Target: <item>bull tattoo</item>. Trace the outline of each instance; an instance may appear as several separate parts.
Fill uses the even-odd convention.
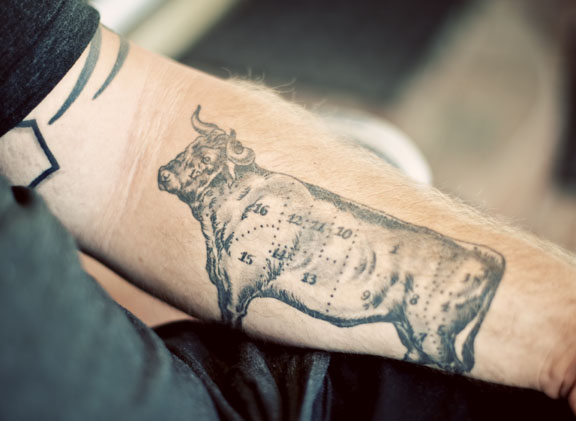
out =
[[[310,316],[343,328],[368,323],[388,322],[393,324],[403,345],[408,349],[404,359],[455,372],[469,372],[474,364],[474,341],[504,272],[505,262],[503,256],[488,247],[456,240],[424,227],[405,222],[385,213],[353,202],[321,188],[287,175],[266,170],[256,164],[254,151],[238,142],[234,130],[226,132],[216,125],[200,121],[200,105],[192,116],[192,126],[200,135],[171,161],[158,170],[159,189],[174,194],[189,206],[195,219],[200,223],[207,247],[207,272],[218,293],[218,302],[223,321],[239,327],[252,300],[256,298],[275,298]]]

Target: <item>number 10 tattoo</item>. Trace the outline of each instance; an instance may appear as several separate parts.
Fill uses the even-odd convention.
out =
[[[158,170],[159,189],[173,194],[189,206],[195,219],[200,223],[207,247],[207,272],[218,293],[218,302],[223,321],[240,327],[252,300],[256,298],[275,298],[310,316],[343,328],[369,323],[392,323],[407,350],[404,359],[455,372],[468,372],[474,367],[474,341],[504,273],[505,259],[497,252],[485,246],[455,240],[427,228],[408,223],[383,212],[355,203],[319,187],[286,175],[266,170],[255,163],[255,152],[237,141],[234,129],[228,133],[214,124],[200,121],[200,105],[192,116],[192,124],[199,136],[172,160]]]

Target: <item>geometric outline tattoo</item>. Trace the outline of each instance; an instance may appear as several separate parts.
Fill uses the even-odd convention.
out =
[[[210,281],[215,285],[222,321],[240,328],[253,299],[270,298],[281,301],[309,316],[345,328],[370,323],[392,323],[405,350],[405,360],[459,373],[468,372],[474,367],[474,342],[504,273],[506,260],[500,253],[486,246],[458,240],[347,199],[320,187],[281,173],[270,171],[256,164],[254,151],[237,140],[234,129],[227,132],[215,124],[201,121],[199,105],[192,117],[192,126],[199,135],[181,153],[157,171],[157,180],[160,190],[173,194],[188,205],[204,236],[207,256],[206,268]]]
[[[57,171],[60,167],[56,159],[49,148],[39,128],[35,119],[30,120],[25,120],[19,123],[16,127],[21,128],[31,128],[33,132],[37,142],[42,149],[46,157],[50,163],[50,167],[44,171],[31,182],[28,186],[30,188],[36,187],[39,183],[47,178],[52,174]]]

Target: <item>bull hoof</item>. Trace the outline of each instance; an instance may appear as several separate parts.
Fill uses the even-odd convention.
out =
[[[425,363],[429,360],[420,351],[414,348],[412,349],[407,351],[403,359],[405,361],[413,363]]]
[[[235,316],[231,316],[229,320],[228,321],[228,325],[235,329],[241,329],[242,327],[242,322],[244,315],[239,315]]]
[[[457,374],[461,374],[466,372],[468,371],[464,365],[459,361],[456,360],[442,366],[442,369],[449,372]]]

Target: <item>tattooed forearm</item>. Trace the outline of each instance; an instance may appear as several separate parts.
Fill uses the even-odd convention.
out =
[[[361,324],[387,322],[394,325],[402,343],[407,349],[404,359],[457,372],[469,372],[474,365],[474,341],[504,272],[505,260],[499,253],[487,247],[453,239],[426,228],[405,222],[385,213],[353,202],[323,189],[286,175],[265,170],[256,164],[254,152],[236,140],[235,131],[227,133],[216,125],[200,121],[198,108],[192,118],[193,127],[201,135],[173,160],[159,169],[158,182],[160,189],[176,195],[189,206],[194,217],[199,221],[207,246],[207,271],[218,292],[218,301],[224,322],[240,325],[252,300],[261,296],[278,299],[313,317],[341,327],[349,327]]]

